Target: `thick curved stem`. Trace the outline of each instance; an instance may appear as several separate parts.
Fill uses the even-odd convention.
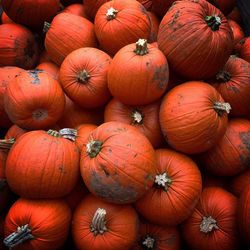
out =
[[[81,83],[85,83],[90,79],[90,75],[89,74],[86,70],[81,70],[83,71],[78,72],[77,77],[77,81]]]
[[[203,218],[200,225],[200,231],[204,233],[208,233],[214,231],[212,230],[216,230],[220,228],[217,225],[217,221],[210,216],[208,217],[203,217]]]
[[[109,8],[106,14],[107,21],[108,19],[109,21],[115,19],[118,12],[118,10],[117,10],[112,7],[110,8]]]
[[[134,50],[135,54],[139,55],[143,55],[141,56],[148,54],[147,40],[145,39],[139,39],[136,43],[136,49]]]
[[[15,138],[10,138],[12,139],[8,139],[0,140],[0,148],[3,149],[10,149],[15,142]]]
[[[96,237],[96,235],[105,233],[107,230],[105,216],[106,218],[106,210],[101,208],[98,208],[96,211],[92,220],[91,227],[91,231]]]
[[[228,115],[230,113],[231,107],[229,103],[227,103],[215,102],[213,107],[220,117],[221,116],[222,116],[225,111]]]
[[[214,31],[215,31],[219,30],[219,28],[221,24],[221,18],[218,16],[206,16],[205,19],[206,22],[210,28]]]
[[[155,239],[148,235],[145,235],[147,236],[143,238],[141,242],[141,245],[143,249],[147,250],[151,249],[155,249]]]
[[[51,24],[47,22],[44,22],[43,31],[45,33],[47,33],[51,26]]]
[[[217,80],[222,82],[226,82],[230,81],[231,77],[231,74],[228,72],[223,70],[221,71],[218,73],[217,72],[216,79]]]
[[[75,141],[77,136],[77,131],[78,130],[69,128],[66,128],[59,130],[59,135],[64,138],[67,139],[72,140],[70,141]]]
[[[166,172],[165,172],[162,174],[156,175],[155,178],[155,185],[156,183],[157,187],[162,188],[166,191],[167,191],[169,187],[170,187],[172,183],[172,179],[168,176]]]
[[[103,142],[97,140],[97,141],[92,140],[88,142],[86,146],[86,151],[88,155],[92,158],[93,158],[97,156],[101,150],[103,143]]]
[[[132,116],[132,124],[142,124],[143,122],[143,114],[138,110],[133,110],[132,113],[131,118]]]
[[[31,233],[31,229],[30,229],[28,224],[25,225],[20,227],[18,227],[16,231],[5,238],[3,242],[4,242],[5,246],[12,248],[28,240],[33,239],[34,239],[34,237]]]

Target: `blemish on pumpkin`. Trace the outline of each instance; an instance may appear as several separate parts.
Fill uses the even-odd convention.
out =
[[[146,62],[146,63],[147,68],[150,64],[149,62]]]
[[[168,69],[168,64],[164,64],[164,65],[159,66],[161,67],[156,68],[153,76],[153,80],[156,84],[158,89],[160,89],[161,90],[166,88],[168,83],[169,78]]]
[[[134,156],[134,158],[136,158],[138,154],[136,153]]]
[[[177,25],[177,20],[180,15],[180,10],[179,10],[173,15],[173,19],[168,23],[169,28],[170,28],[175,31],[176,30],[181,27],[179,25],[178,23]]]
[[[66,174],[67,173],[64,167],[65,166],[61,166],[60,165],[59,170],[61,173]]]
[[[239,135],[241,141],[245,147],[245,149],[248,151],[243,155],[242,153],[240,156],[241,162],[244,167],[245,167],[249,166],[250,162],[250,131],[246,131],[248,132],[240,132]]]
[[[41,121],[47,118],[48,116],[48,111],[43,109],[38,109],[32,112],[32,117],[34,120],[38,120]]]
[[[110,175],[109,171],[108,171],[104,165],[100,165],[100,167],[103,171],[106,177],[109,177]]]
[[[39,76],[38,75],[39,73],[44,72],[44,70],[36,69],[34,70],[29,70],[28,73],[33,79],[31,82],[33,84],[39,84],[40,82]]]

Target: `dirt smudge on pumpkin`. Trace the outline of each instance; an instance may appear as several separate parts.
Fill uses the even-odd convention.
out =
[[[240,139],[242,143],[245,147],[243,148],[247,151],[245,153],[240,155],[240,159],[242,164],[242,167],[245,168],[249,166],[250,162],[250,131],[246,131],[248,132],[240,132],[239,135]]]
[[[40,83],[39,74],[40,73],[45,71],[38,69],[34,69],[36,70],[29,70],[28,73],[33,79],[31,82],[33,84],[38,84]]]
[[[168,64],[163,64],[165,65],[161,65],[161,66],[156,68],[153,76],[153,80],[155,84],[156,84],[158,89],[162,90],[166,88],[168,83],[169,78],[168,69]]]

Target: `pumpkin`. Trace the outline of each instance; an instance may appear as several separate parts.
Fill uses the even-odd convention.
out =
[[[57,123],[61,129],[66,127],[71,128],[75,128],[80,125],[86,123],[94,124],[98,125],[102,123],[104,118],[103,117],[103,110],[99,108],[97,109],[85,109],[81,108],[72,102],[72,100],[65,95],[66,99],[66,103],[65,108],[63,115],[59,120]]]
[[[13,20],[12,21],[4,11],[1,16],[2,25],[3,24],[10,23],[14,23]]]
[[[16,140],[16,141],[9,152],[6,164],[6,177],[9,185],[13,191],[22,197],[31,198],[55,198],[62,197],[70,193],[75,186],[79,175],[79,152],[76,145],[72,141],[65,139],[63,134],[52,130],[46,131],[39,130],[26,133]],[[32,175],[32,179],[28,177]]]
[[[244,38],[244,33],[242,29],[238,23],[232,20],[228,19],[228,22],[232,30],[234,38],[234,44],[236,44]]]
[[[161,130],[159,122],[159,116],[160,102],[157,102],[143,106],[138,106],[138,107],[126,105],[115,99],[112,99],[108,104],[105,109],[104,116],[104,122],[114,121],[126,123],[131,125],[135,127],[143,134],[144,134],[155,148],[159,147],[163,143],[164,139]]]
[[[227,19],[229,19],[233,20],[239,24],[243,23],[242,22],[241,15],[239,10],[237,6],[235,6],[231,12],[227,15]]]
[[[0,25],[0,66],[15,66],[20,67],[26,69],[31,69],[35,66],[38,59],[38,46],[32,33],[25,27],[18,24],[12,23],[4,24]]]
[[[250,182],[250,169],[247,169],[247,170],[236,176],[232,178],[229,184],[229,188],[230,192],[234,194],[235,196],[240,197],[244,189],[248,187]]]
[[[20,68],[16,67],[0,67],[0,118],[1,116],[0,123],[0,127],[2,127],[6,128],[10,127],[12,123],[9,118],[4,108],[4,98],[7,86],[8,86],[9,82],[13,79],[24,70]]]
[[[191,81],[179,85],[175,87],[167,93],[163,99],[160,109],[160,125],[167,143],[176,150],[189,154],[204,152],[213,147],[224,134],[226,130],[228,121],[227,115],[230,111],[230,105],[224,101],[218,92],[210,85],[206,83],[197,81]]]
[[[175,0],[153,0],[152,3],[152,12],[156,13],[159,18],[162,19],[163,17],[171,6]]]
[[[74,3],[76,4],[72,4],[66,7],[63,11],[63,12],[68,13],[69,13],[83,17],[87,18],[86,12],[85,9],[85,3],[84,5],[79,3]]]
[[[246,37],[246,38],[241,41],[240,40],[241,44],[239,54],[241,58],[245,60],[250,63],[250,37]]]
[[[152,223],[160,225],[178,225],[190,216],[198,201],[202,189],[201,176],[200,172],[196,164],[188,157],[182,154],[169,149],[158,149],[156,152],[156,175],[154,181],[154,186],[140,199],[135,204],[136,210],[145,218]]]
[[[226,15],[230,13],[236,5],[236,1],[238,0],[206,0],[215,6],[217,8],[222,11],[223,14]]]
[[[159,20],[156,15],[152,12],[148,11],[147,13],[151,21],[151,31],[148,41],[150,42],[148,43],[156,42],[157,40],[157,36],[159,28],[160,21]]]
[[[136,0],[139,2],[147,9],[145,10],[151,10],[153,2],[153,0]]]
[[[167,250],[179,250],[181,249],[180,244],[180,236],[178,231],[176,227],[172,227],[160,226],[152,224],[146,222],[142,222],[140,225],[139,232],[139,236],[137,241],[135,245],[131,250],[148,250],[152,249]]]
[[[160,50],[166,55],[171,66],[176,73],[193,80],[199,80],[211,77],[221,69],[228,59],[233,49],[233,35],[230,27],[224,15],[216,8],[205,0],[183,0],[181,1],[176,1],[165,15],[160,24],[159,29],[157,42]]]
[[[111,0],[84,0],[85,11],[87,16],[90,20],[94,21],[96,14],[99,8],[105,3]]]
[[[249,96],[250,90],[250,64],[246,61],[233,55],[232,55],[222,69],[216,74],[215,78],[210,81],[210,82],[217,90],[225,101],[230,103],[232,109],[230,113],[235,116],[249,116],[250,112],[250,100]]]
[[[187,219],[183,225],[183,236],[188,245],[191,249],[214,250],[223,249],[232,250],[239,249],[237,235],[238,228],[237,227],[237,198],[230,193],[221,188],[217,187],[211,187],[203,190],[202,194],[193,214]]]
[[[72,235],[77,249],[82,250],[100,250],[98,249],[107,250],[126,250],[130,248],[136,239],[138,231],[138,224],[139,224],[137,215],[134,209],[129,205],[125,205],[121,206],[104,202],[89,194],[77,207],[73,215],[72,228]]]
[[[66,56],[76,49],[84,47],[96,47],[96,41],[93,24],[85,18],[73,14],[67,13],[61,13],[55,16],[51,24],[46,23],[46,26],[45,30],[49,29],[46,34],[45,41],[45,47],[52,61],[55,62],[59,67]]]
[[[72,99],[74,103],[83,108],[95,108],[100,107],[106,104],[110,98],[110,95],[107,84],[107,75],[111,60],[110,56],[104,52],[98,49],[94,48],[81,48],[74,51],[67,56],[63,62],[60,68],[60,72],[59,77],[61,85],[68,97]]]
[[[16,78],[9,82],[4,99],[4,107],[11,121],[22,128],[27,129],[41,129],[48,128],[56,123],[62,115],[64,110],[65,102],[64,94],[59,83],[48,74],[45,71],[36,69],[36,70],[25,71],[20,73]]]
[[[22,250],[45,249],[60,249],[66,240],[69,230],[71,219],[71,212],[66,203],[60,200],[29,200],[20,198],[13,204],[8,213],[5,220],[4,231],[5,236],[4,243],[7,247]]]
[[[243,191],[243,192],[240,197],[239,201],[238,212],[238,220],[239,224],[240,232],[247,245],[250,246],[250,230],[249,226],[250,222],[250,186],[248,185]]]
[[[125,104],[130,105],[144,105],[149,104],[160,99],[166,90],[168,84],[169,74],[169,69],[167,60],[163,53],[157,48],[147,43],[146,39],[140,39],[135,43],[131,44],[124,47],[115,55],[111,63],[108,73],[108,87],[113,97],[114,97]]]
[[[3,9],[6,13],[14,22],[22,24],[29,27],[36,28],[40,28],[42,27],[44,22],[47,21],[51,21],[52,19],[56,14],[59,10],[59,5],[60,1],[58,0],[35,0],[31,1],[27,0],[1,0]]]
[[[36,69],[43,70],[53,77],[56,81],[58,78],[59,72],[59,68],[55,63],[51,62],[44,62],[37,65]]]
[[[140,38],[148,39],[151,31],[151,26],[150,19],[148,15],[144,6],[137,1],[131,0],[113,0],[105,3],[101,6],[96,14],[94,22],[95,26],[95,32],[98,40],[102,49],[112,56],[118,52],[121,48],[129,44],[136,42]]]
[[[250,121],[245,119],[233,119],[229,121],[229,123],[225,135],[218,141],[214,147],[205,153],[200,156],[201,161],[206,169],[211,173],[218,176],[234,176],[242,172],[249,167],[250,155],[249,145],[250,135]]]
[[[122,204],[130,203],[134,202],[150,190],[153,184],[155,172],[155,153],[153,148],[148,139],[132,126],[118,122],[106,122],[101,125],[91,133],[85,142],[82,148],[81,155],[80,168],[82,177],[88,189],[95,195],[108,202]]]

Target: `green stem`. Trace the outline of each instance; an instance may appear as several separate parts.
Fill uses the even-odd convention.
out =
[[[86,70],[81,70],[83,71],[78,72],[77,77],[77,81],[81,83],[86,83],[90,78],[90,76]]]
[[[88,142],[86,146],[86,151],[88,155],[92,158],[93,158],[97,156],[101,150],[103,143],[103,142],[97,140],[97,141],[92,140]]]
[[[136,43],[136,47],[134,51],[135,53],[135,54],[143,56],[144,55],[148,54],[147,40],[145,39],[139,39]]]
[[[206,22],[210,28],[214,31],[220,30],[219,29],[219,28],[221,24],[221,19],[220,17],[215,15],[216,16],[206,16],[205,19]]]

